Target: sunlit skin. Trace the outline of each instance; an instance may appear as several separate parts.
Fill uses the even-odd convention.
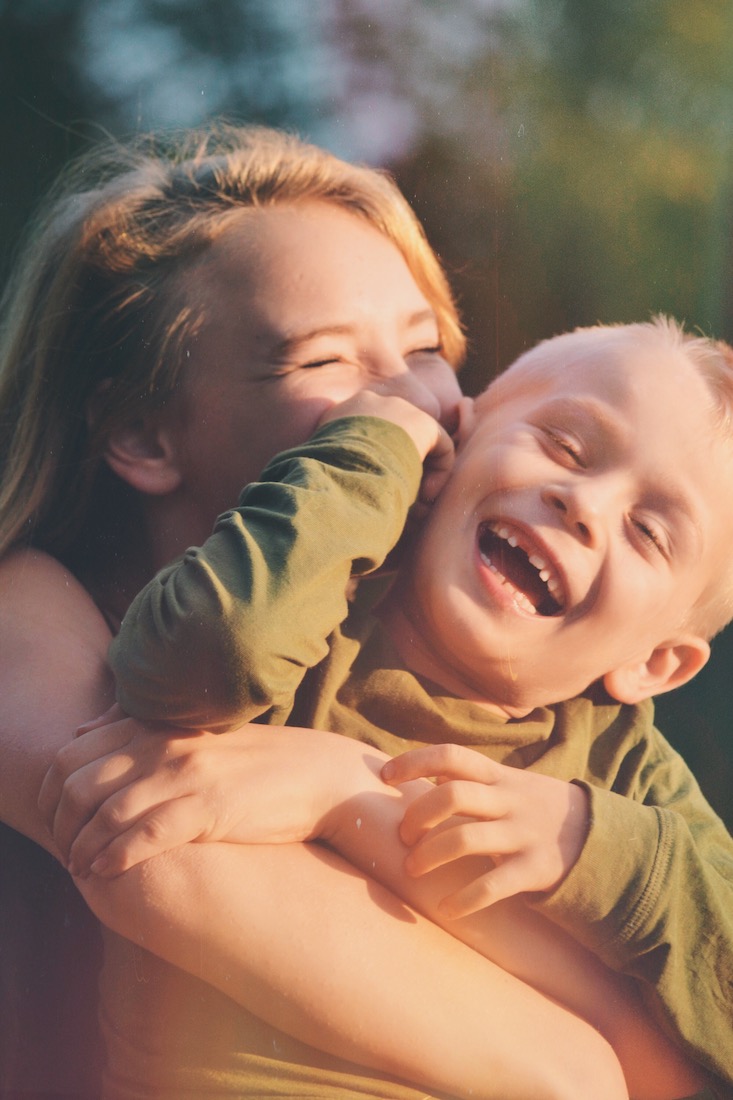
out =
[[[733,525],[728,501],[733,454],[714,429],[706,383],[682,354],[630,342],[622,352],[596,348],[579,361],[564,362],[562,348],[534,350],[478,402],[473,428],[465,431],[452,477],[435,505],[413,557],[405,565],[394,599],[385,615],[408,663],[458,695],[484,702],[503,714],[519,717],[538,705],[573,697],[602,676],[614,696],[631,702],[690,678],[707,659],[708,645],[685,627],[689,612],[726,567]],[[534,578],[529,600],[506,582],[503,554],[512,554],[509,538],[544,565],[551,589]],[[659,687],[653,678],[659,670],[673,672],[673,682]],[[524,560],[525,576],[539,573]]]
[[[308,202],[246,211],[233,220],[206,256],[183,276],[183,292],[201,311],[204,323],[189,349],[188,370],[182,398],[171,409],[165,426],[181,481],[178,490],[162,502],[185,535],[184,545],[205,541],[217,515],[232,506],[243,486],[256,479],[272,455],[301,442],[313,433],[326,410],[367,387],[401,396],[452,427],[460,392],[455,373],[443,357],[435,314],[410,272],[399,250],[370,224],[330,203]]]

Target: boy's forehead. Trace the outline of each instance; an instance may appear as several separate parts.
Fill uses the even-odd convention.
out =
[[[580,388],[605,389],[621,381],[622,372],[613,368],[619,357],[597,347],[575,347],[558,340],[540,346],[525,354],[495,379],[476,401],[476,412],[479,417],[505,403],[517,398],[550,397],[575,391]]]
[[[622,406],[630,391],[639,387],[669,387],[678,371],[684,374],[697,373],[695,368],[680,351],[656,341],[640,341],[621,334],[607,337],[599,329],[565,334],[545,342],[523,355],[494,380],[475,403],[478,417],[504,403],[521,398],[532,400],[583,392],[602,396],[605,401]]]

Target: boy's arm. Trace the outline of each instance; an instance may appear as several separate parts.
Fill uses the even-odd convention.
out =
[[[646,998],[671,1033],[681,1036],[688,1051],[733,1085],[733,839],[704,798],[686,764],[655,729],[647,740],[636,743],[616,771],[613,792],[587,785],[591,808],[591,828],[580,858],[559,889],[536,907],[588,947],[609,966],[640,979]]]
[[[182,559],[162,571],[135,599],[109,652],[121,706],[130,715],[186,728],[222,731],[278,706],[288,706],[304,672],[326,656],[328,635],[347,616],[347,581],[379,566],[398,539],[422,478],[421,456],[404,431],[381,419],[348,418],[326,424],[303,446],[275,457],[263,473],[261,481],[243,490],[239,507],[219,518],[214,532],[201,549],[190,549]]]
[[[432,789],[408,808],[400,833],[412,847],[408,863],[411,872],[422,875],[441,864],[457,868],[467,852],[491,857],[488,865],[479,865],[472,882],[457,876],[458,893],[448,895],[438,912],[450,916],[475,913],[462,927],[472,937],[483,928],[479,907],[517,890],[534,890],[528,897],[540,913],[556,922],[612,969],[635,977],[657,1019],[691,1056],[733,1084],[733,1055],[728,1038],[733,1031],[733,841],[704,799],[684,762],[643,718],[650,710],[643,708],[637,713],[636,735],[617,736],[614,753],[605,737],[605,765],[595,779],[613,790],[583,782],[591,823],[575,841],[573,821],[565,810],[562,792],[581,794],[580,785],[538,773],[501,766],[462,746],[432,746],[406,753],[386,764],[391,783],[433,774],[452,780]],[[562,860],[563,839],[570,843],[571,859]],[[580,766],[578,774],[586,778],[589,770]],[[481,940],[467,940],[479,949]],[[562,873],[552,881],[558,865]]]

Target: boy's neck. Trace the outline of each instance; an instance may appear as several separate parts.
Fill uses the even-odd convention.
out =
[[[501,704],[470,688],[441,661],[436,658],[422,635],[413,625],[405,614],[399,599],[391,592],[378,608],[378,615],[406,667],[412,672],[430,680],[455,696],[476,704],[504,718],[520,718],[531,712],[531,708],[516,708]]]

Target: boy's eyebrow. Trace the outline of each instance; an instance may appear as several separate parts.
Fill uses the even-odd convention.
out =
[[[612,443],[622,444],[629,437],[629,430],[625,417],[610,404],[593,397],[587,397],[565,396],[549,402],[545,407],[544,411],[545,415],[549,413],[578,415],[592,423]]]
[[[278,359],[286,357],[305,344],[320,337],[348,335],[353,332],[356,326],[350,323],[330,324],[317,326],[312,329],[301,332],[297,332],[277,342],[271,350],[272,357]],[[435,311],[430,307],[413,312],[406,316],[403,321],[404,328],[409,331],[427,322],[434,322],[437,326],[437,317]]]

